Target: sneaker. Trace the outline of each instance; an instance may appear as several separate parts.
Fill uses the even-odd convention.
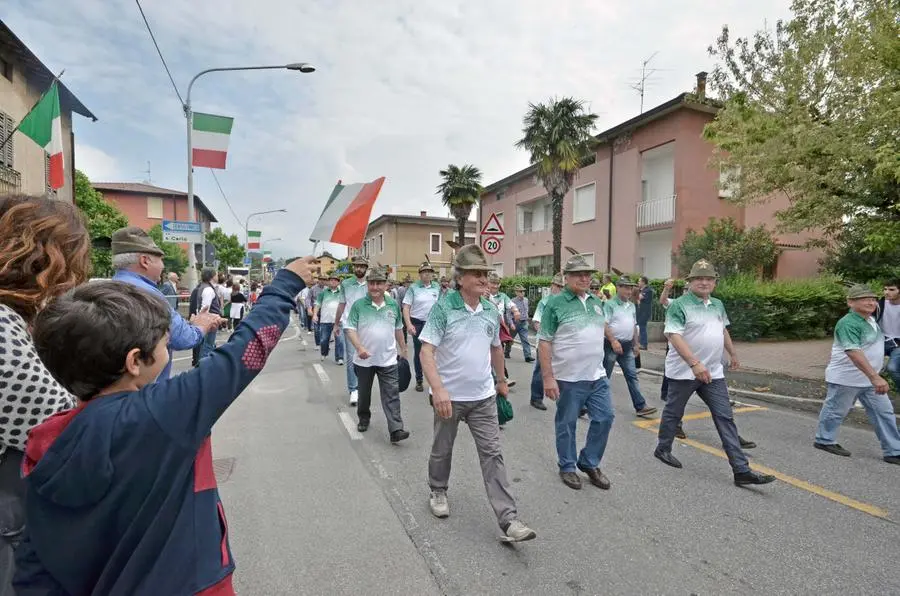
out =
[[[525,362],[527,363],[531,363],[535,361],[535,358],[531,357],[527,358],[525,358]]]
[[[442,491],[432,491],[429,501],[429,506],[432,514],[438,518],[448,518],[450,513],[446,492]]]
[[[815,441],[814,446],[815,448],[843,457],[850,457],[852,453],[838,444],[823,444]]]
[[[344,365],[344,360],[342,359],[338,359],[337,361],[337,365]]]
[[[324,362],[326,358],[326,356],[321,356],[320,359],[321,362]]]
[[[516,381],[514,380],[507,379],[507,386],[510,388],[514,387],[516,385]]]
[[[349,403],[352,406],[356,406],[358,402],[358,390],[354,390],[350,392]]]
[[[504,533],[508,542],[519,542],[531,540],[536,537],[536,532],[519,520],[513,520],[504,529]]]

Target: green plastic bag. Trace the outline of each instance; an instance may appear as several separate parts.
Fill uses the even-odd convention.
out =
[[[513,407],[506,397],[498,393],[496,397],[499,424],[503,425],[512,420],[514,416]]]

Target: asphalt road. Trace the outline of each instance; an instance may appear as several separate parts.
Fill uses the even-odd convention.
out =
[[[311,337],[291,326],[258,379],[217,424],[212,440],[237,564],[236,589],[246,595],[351,594],[900,594],[900,579],[892,564],[900,535],[900,468],[882,462],[878,443],[869,428],[844,426],[839,439],[854,455],[843,459],[811,448],[816,416],[750,403],[739,404],[736,416],[741,434],[760,445],[749,453],[753,464],[780,477],[776,483],[756,488],[735,488],[711,421],[697,398],[690,403],[685,428],[690,440],[677,442],[674,450],[685,469],[671,469],[654,459],[655,425],[634,416],[622,376],[614,376],[613,393],[617,416],[602,467],[614,484],[609,492],[586,485],[580,492],[567,488],[557,478],[552,405],[546,413],[527,406],[530,369],[516,350],[508,364],[511,377],[520,381],[511,394],[516,416],[503,433],[504,456],[521,517],[538,532],[537,540],[512,546],[498,543],[499,531],[486,499],[473,442],[463,426],[457,440],[449,496],[452,516],[439,521],[428,512],[425,473],[431,438],[432,413],[424,393],[403,393],[403,414],[411,439],[391,446],[381,410],[373,408],[372,426],[363,436],[355,431],[355,411],[347,405],[345,370],[330,359],[322,364]],[[648,403],[659,406],[659,386],[654,377],[641,377]],[[189,362],[183,353],[176,354],[176,370],[183,370]],[[578,425],[582,442],[587,422]]]

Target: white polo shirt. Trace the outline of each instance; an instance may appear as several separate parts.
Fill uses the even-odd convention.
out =
[[[613,335],[617,340],[624,341],[633,341],[636,324],[636,309],[634,303],[622,301],[616,294],[612,299],[608,300],[604,303],[604,307],[608,325]]]
[[[711,297],[705,302],[692,293],[688,293],[671,301],[666,311],[665,334],[680,334],[688,345],[696,358],[703,364],[713,379],[724,379],[723,359],[724,355],[724,334],[726,327],[730,324],[722,302],[718,298]],[[665,362],[665,375],[671,379],[682,380],[694,380],[695,376],[690,367],[675,349],[670,349]]]
[[[839,320],[835,327],[833,344],[830,361],[826,369],[825,380],[829,383],[853,387],[871,387],[873,383],[856,366],[850,359],[846,352],[850,350],[861,350],[874,371],[880,371],[884,364],[884,335],[872,316],[865,318],[852,311]]]
[[[354,331],[358,334],[359,342],[370,352],[370,357],[366,359],[361,359],[358,354],[354,358],[353,363],[362,367],[386,367],[396,365],[398,356],[396,342],[395,331],[402,328],[399,306],[396,301],[386,295],[380,305],[376,305],[367,293],[362,299],[356,300],[351,308],[345,329]]]
[[[450,291],[443,300],[436,303],[430,312],[420,337],[421,341],[435,346],[435,358],[441,381],[449,394],[451,401],[478,401],[494,396],[495,388],[491,368],[491,347],[499,347],[499,313],[490,302],[482,298],[474,309],[467,305],[458,291]]]
[[[581,298],[566,287],[560,294],[545,298],[546,303],[543,309],[539,339],[551,343],[552,365],[554,377],[561,381],[593,381],[605,377],[605,372],[602,365],[604,357],[604,338],[606,318],[601,301],[594,295],[587,293]]]
[[[406,292],[402,302],[402,304],[410,306],[409,313],[410,318],[422,320],[426,320],[433,306],[438,301],[440,290],[440,284],[434,280],[426,287],[420,280],[411,285]]]

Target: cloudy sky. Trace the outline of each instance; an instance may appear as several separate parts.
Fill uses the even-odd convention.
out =
[[[639,96],[629,86],[638,79],[642,60],[657,52],[645,99],[646,109],[693,88],[694,73],[714,67],[705,50],[726,22],[735,34],[745,35],[788,15],[788,0],[631,0],[377,0],[141,0],[182,95],[192,75],[209,67],[311,62],[319,69],[313,74],[278,71],[210,74],[195,85],[191,96],[195,110],[235,117],[226,171],[217,174],[236,215],[227,207],[208,169],[195,171],[195,191],[212,210],[227,232],[242,235],[242,221],[251,212],[285,207],[289,213],[262,217],[249,227],[262,230],[265,238],[282,238],[266,246],[280,257],[310,252],[309,234],[336,180],[359,182],[388,177],[373,214],[427,212],[446,216],[435,193],[439,170],[450,163],[472,163],[483,169],[486,185],[527,165],[527,154],[514,148],[527,104],[569,94],[587,101],[601,131],[639,113]],[[149,167],[153,184],[182,190],[186,189],[185,124],[181,108],[133,0],[4,0],[0,16],[53,72],[66,68],[65,83],[100,118],[97,122],[76,118],[76,165],[96,181],[145,181]]]

